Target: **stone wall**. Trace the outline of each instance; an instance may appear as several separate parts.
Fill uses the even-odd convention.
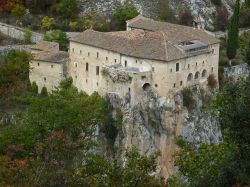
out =
[[[23,51],[21,50],[25,51],[28,51],[29,53],[31,49],[30,49],[32,45],[10,45],[6,46],[0,46],[0,53],[6,53],[11,50],[18,50]]]
[[[25,39],[24,38],[24,29],[22,28],[11,25],[10,25],[0,22],[0,32],[2,32],[4,34],[9,36],[9,37],[21,40]],[[31,38],[32,42],[38,43],[39,42],[43,41],[43,36],[44,36],[43,34],[31,31],[32,36]]]
[[[224,76],[227,78],[231,78],[236,79],[240,77],[247,77],[249,73],[249,69],[248,64],[244,63],[246,64],[235,65],[237,66],[228,67],[224,68]]]

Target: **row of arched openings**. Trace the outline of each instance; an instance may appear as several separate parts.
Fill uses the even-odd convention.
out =
[[[190,81],[194,79],[199,79],[200,77],[200,73],[198,70],[193,77],[193,75],[194,74],[190,73],[187,78],[187,81]],[[207,71],[205,70],[203,70],[201,76],[203,78],[207,77]]]

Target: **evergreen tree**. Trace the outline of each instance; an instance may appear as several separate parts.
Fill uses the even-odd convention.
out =
[[[41,91],[40,96],[45,97],[47,97],[48,96],[48,92],[46,87],[43,87]]]
[[[239,24],[239,20],[240,4],[239,0],[237,0],[234,9],[234,13],[230,21],[228,32],[227,45],[227,55],[230,61],[232,59],[236,56],[236,54],[238,46],[238,42]]]

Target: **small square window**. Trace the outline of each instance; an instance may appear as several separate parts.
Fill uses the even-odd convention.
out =
[[[173,85],[173,88],[177,87],[176,86],[175,82]]]
[[[51,69],[52,68],[55,66],[51,65]]]
[[[115,60],[114,58],[115,64],[117,62],[116,58]]]
[[[88,56],[90,56],[90,52],[88,52]]]
[[[106,57],[106,61],[108,61],[108,57]]]
[[[180,81],[180,86],[184,85],[183,84],[183,81]]]
[[[40,63],[37,63],[37,66],[40,66]]]
[[[45,82],[47,80],[45,76],[44,79]]]
[[[75,63],[75,67],[78,67],[78,65],[79,64]]]

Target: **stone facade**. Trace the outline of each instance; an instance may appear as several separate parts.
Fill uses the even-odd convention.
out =
[[[50,92],[60,85],[58,84],[67,77],[67,68],[69,59],[68,58],[68,53],[66,52],[59,51],[59,45],[53,42],[44,42],[31,47],[31,51],[33,56],[33,61],[32,59],[29,65],[30,65],[30,69],[29,78],[31,82],[35,82],[38,86],[38,91],[40,92],[43,87],[47,88],[48,92]]]
[[[70,39],[69,54],[69,63],[67,67],[67,76],[73,78],[73,84],[80,90],[90,94],[97,92],[104,96],[109,93],[114,93],[123,98],[129,101],[131,105],[136,105],[141,94],[146,90],[153,88],[161,97],[167,97],[170,91],[176,92],[185,87],[198,84],[206,86],[207,82],[207,77],[212,73],[218,80],[219,41],[213,37],[204,32],[199,29],[155,21],[141,16],[127,22],[128,26],[127,31],[104,33],[88,30]],[[58,84],[59,79],[60,81],[63,67],[51,69],[51,64],[46,62],[34,72],[32,72],[33,76],[37,75],[36,81],[39,77],[39,86],[48,86],[51,91]],[[47,73],[53,81],[43,80]],[[191,53],[186,51],[191,49]],[[35,65],[39,62],[34,61]],[[59,76],[57,80],[55,76]]]
[[[138,93],[143,91],[143,87],[147,85],[154,88],[161,96],[166,97],[170,90],[178,91],[184,87],[196,84],[201,84],[206,85],[207,81],[207,77],[211,74],[215,74],[216,80],[218,77],[218,68],[219,44],[211,45],[208,53],[193,56],[169,62],[165,62],[131,57],[102,49],[72,42],[70,44],[70,61],[68,73],[74,80],[74,84],[78,89],[90,94],[96,91],[102,94],[115,92],[123,98],[128,95],[131,95],[133,104],[137,100],[136,97]],[[110,73],[120,75],[125,73],[131,79],[126,81],[119,81],[119,78],[115,79],[110,78]],[[124,68],[119,68],[111,67],[119,64]],[[179,69],[177,72],[176,67],[178,63]],[[133,71],[133,67],[138,70]]]

